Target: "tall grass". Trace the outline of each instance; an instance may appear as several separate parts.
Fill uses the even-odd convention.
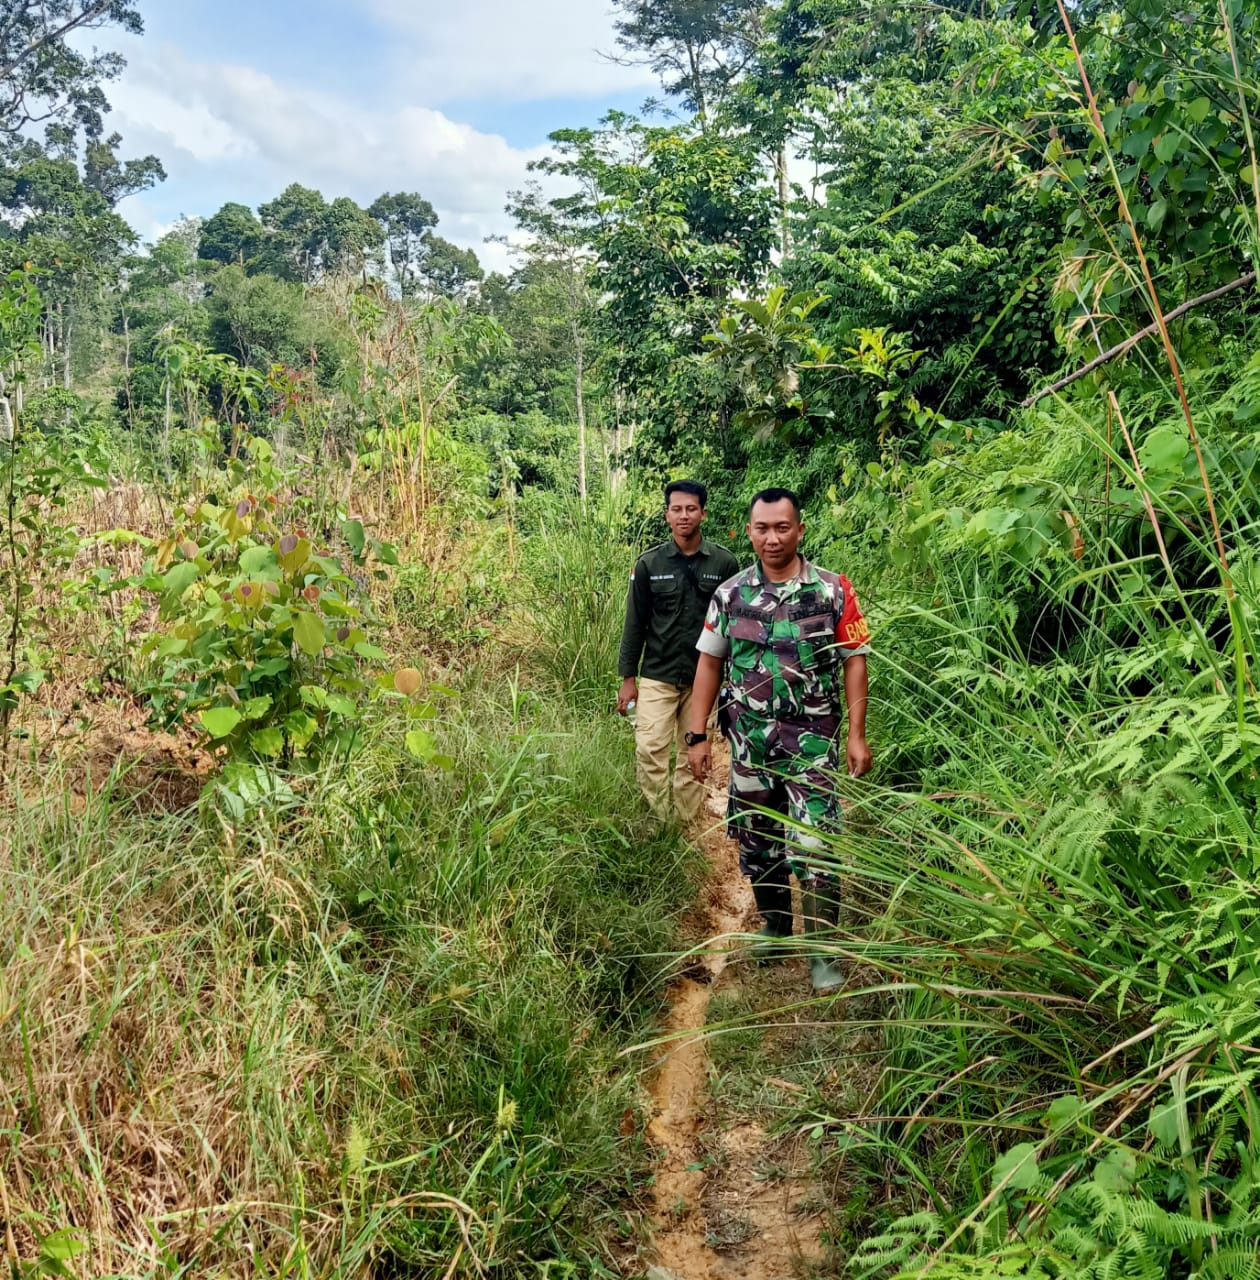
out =
[[[615,494],[604,494],[584,507],[575,501],[546,501],[546,495],[537,494],[525,542],[523,573],[529,601],[529,636],[523,638],[530,651],[532,666],[579,708],[604,710],[615,700],[617,659],[629,574],[638,555],[650,539],[644,522],[634,514],[632,496],[627,488]]]
[[[0,1219],[0,1247],[25,1260],[69,1229],[85,1274],[143,1276],[535,1275],[546,1260],[564,1261],[591,1275],[642,1170],[635,1084],[615,1056],[631,1026],[654,1012],[659,953],[673,945],[673,917],[693,892],[693,854],[640,823],[625,733],[588,723],[574,736],[565,717],[529,694],[471,689],[450,703],[436,729],[456,768],[428,770],[402,751],[398,724],[383,716],[364,730],[372,747],[356,760],[306,779],[208,792],[199,811],[143,817],[115,784],[70,813],[57,777],[10,814],[0,866]]]
[[[901,1189],[902,1219],[877,1218],[852,1263],[855,1275],[1244,1277],[1260,1275],[1260,1105],[1260,962],[1259,712],[1253,682],[1260,598],[1256,553],[1255,434],[1226,410],[1256,375],[1248,366],[1225,396],[1204,401],[1200,418],[1233,562],[1235,605],[1229,609],[1215,572],[1216,540],[1196,501],[1196,482],[1145,478],[1118,452],[1110,456],[1113,479],[1149,499],[1170,554],[1158,556],[1144,511],[1111,520],[1109,537],[1085,502],[1076,513],[1089,541],[1084,559],[1056,553],[1032,566],[997,540],[983,549],[941,539],[929,549],[917,587],[885,594],[873,688],[886,787],[848,788],[850,826],[831,851],[839,873],[854,887],[852,923],[833,943],[888,1001],[882,1086],[866,1117],[832,1116],[848,1164]],[[1089,495],[1080,464],[1106,447],[1078,409],[1042,416],[1043,429],[1074,444],[1047,452],[1050,479]]]

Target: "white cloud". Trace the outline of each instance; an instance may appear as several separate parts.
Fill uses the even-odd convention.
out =
[[[133,51],[127,74],[111,88],[112,122],[125,135],[128,154],[151,150],[161,156],[171,176],[162,197],[178,192],[187,213],[211,214],[225,198],[253,205],[277,194],[292,181],[319,188],[328,199],[344,193],[366,204],[383,191],[418,190],[433,203],[441,218],[439,233],[474,250],[487,266],[506,266],[506,249],[481,243],[486,235],[509,233],[513,224],[503,208],[507,192],[528,180],[527,164],[546,150],[514,148],[498,135],[478,130],[428,106],[365,109],[317,89],[287,85],[253,67],[195,62],[173,47]],[[138,230],[157,223],[150,207],[155,195],[125,202],[120,212],[135,219]]]
[[[606,0],[459,0],[455,3],[414,0],[359,0],[363,12],[395,30],[402,41],[393,57],[402,88],[435,103],[471,98],[518,101],[555,97],[597,97],[655,88],[655,78],[646,67],[620,65],[603,56],[617,53],[611,6]]]

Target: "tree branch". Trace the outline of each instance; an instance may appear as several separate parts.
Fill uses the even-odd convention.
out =
[[[43,46],[57,42],[76,29],[92,25],[105,14],[109,7],[109,0],[96,0],[78,14],[69,16],[61,27],[46,31],[35,39],[24,49],[11,58],[7,64],[0,67],[0,80],[6,80],[12,77],[17,68],[35,52]]]
[[[1143,339],[1160,332],[1160,326],[1157,320],[1115,346],[1108,349],[1079,369],[1038,391],[1021,402],[1020,407],[1028,408],[1047,395],[1058,391],[1127,351]],[[1257,273],[1252,271],[1216,289],[1184,302],[1165,315],[1165,322],[1170,322],[1191,310],[1237,289],[1249,286],[1257,281]]]

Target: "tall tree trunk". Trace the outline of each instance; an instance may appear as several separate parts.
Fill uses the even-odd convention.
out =
[[[625,402],[624,390],[620,384],[615,384],[613,392],[614,416],[614,445],[615,463],[610,482],[610,487],[614,492],[620,488],[626,474],[623,459],[623,421]]]
[[[11,443],[14,438],[14,416],[8,393],[7,379],[4,374],[0,372],[0,442]]]
[[[695,102],[697,117],[702,133],[707,132],[707,106],[704,91],[700,53],[694,44],[688,42],[687,49],[692,96]]]
[[[127,409],[128,430],[134,433],[134,409],[131,372],[130,351],[129,318],[125,305],[122,309],[122,316],[124,343],[124,387]]]
[[[778,188],[780,231],[780,246],[783,259],[787,259],[790,248],[789,203],[789,186],[787,168],[787,150],[786,139],[780,143],[775,159],[775,166]]]
[[[165,381],[165,398],[163,436],[163,460],[168,478],[172,471],[171,448],[172,408],[172,398],[169,368]]]
[[[573,313],[572,328],[575,357],[575,398],[578,427],[578,481],[580,502],[585,506],[587,499],[586,423],[584,396],[584,345],[576,312]]]

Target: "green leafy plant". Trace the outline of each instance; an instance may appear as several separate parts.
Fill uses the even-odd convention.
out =
[[[20,394],[28,365],[40,356],[36,337],[44,304],[30,272],[11,272],[0,291],[0,741],[7,745],[12,717],[22,697],[33,693],[44,680],[54,656],[38,643],[48,615],[41,595],[57,588],[56,575],[70,564],[79,546],[77,530],[63,513],[69,493],[77,486],[102,486],[107,483],[71,445],[47,440],[39,431],[25,427]]]
[[[160,598],[160,619],[167,625],[144,643],[156,669],[146,688],[155,714],[167,724],[193,714],[209,739],[232,753],[287,760],[353,741],[361,697],[367,690],[363,664],[384,662],[386,654],[367,639],[374,618],[364,572],[384,576],[383,566],[397,562],[393,548],[369,536],[356,518],[340,522],[343,556],[316,544],[304,523],[283,519],[275,491],[282,479],[273,466],[271,447],[265,440],[249,436],[242,451],[248,456],[230,461],[227,477],[236,481],[222,501],[210,498],[198,504],[158,547],[140,583]]]

